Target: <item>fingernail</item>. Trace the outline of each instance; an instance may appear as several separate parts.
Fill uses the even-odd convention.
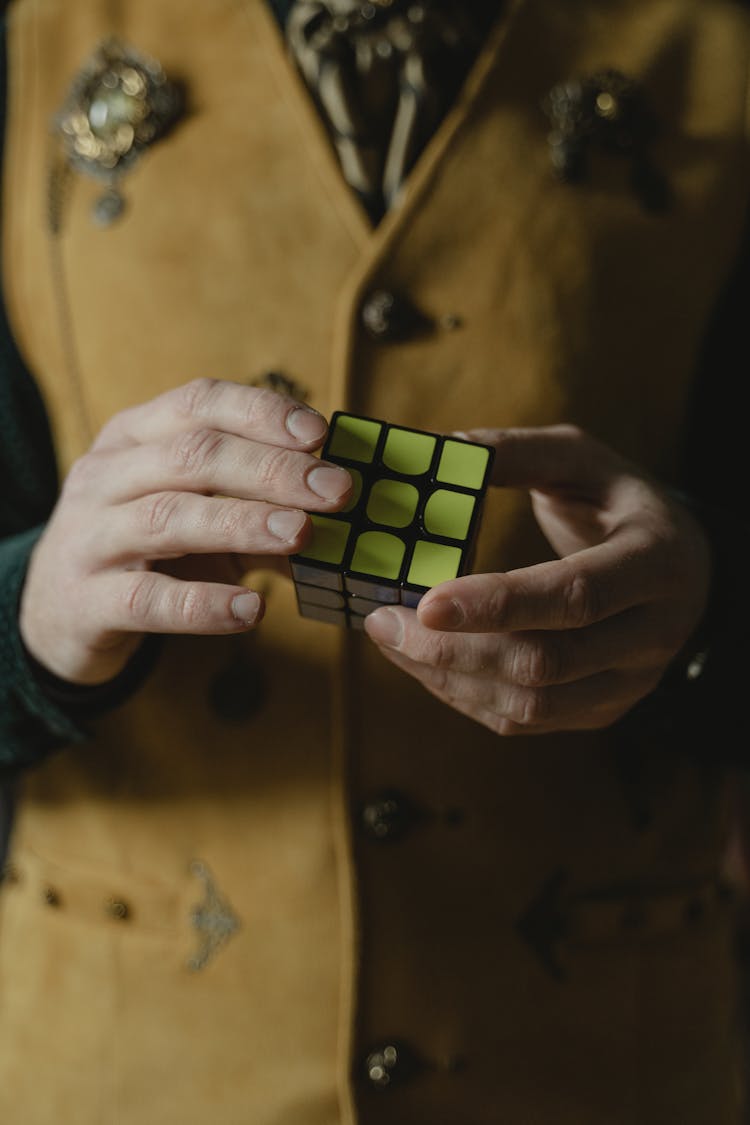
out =
[[[346,470],[330,466],[325,465],[312,468],[307,477],[307,484],[314,493],[323,499],[330,501],[336,501],[342,498],[351,488],[351,478]]]
[[[290,542],[297,539],[308,518],[302,512],[291,510],[275,510],[268,516],[267,526],[272,535],[286,542]]]
[[[261,601],[259,595],[253,592],[249,591],[248,592],[235,596],[231,604],[232,615],[239,621],[246,625],[250,625],[254,624],[259,614],[261,606]]]
[[[365,617],[365,628],[369,636],[377,643],[386,647],[399,648],[403,638],[403,625],[399,616],[390,609],[380,609]]]
[[[306,444],[322,440],[327,430],[327,425],[325,419],[315,411],[305,407],[298,407],[291,411],[286,420],[286,426],[289,432],[298,440]]]

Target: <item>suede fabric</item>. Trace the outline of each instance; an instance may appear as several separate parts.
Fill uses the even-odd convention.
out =
[[[716,888],[727,820],[722,778],[660,732],[502,740],[429,697],[359,638],[298,618],[288,584],[259,572],[269,611],[256,635],[240,640],[168,640],[160,666],[132,704],[96,723],[94,736],[29,776],[13,843],[17,882],[2,891],[0,942],[0,1111],[25,1125],[344,1125],[527,1122],[542,1125],[733,1125],[738,1119],[729,916]],[[677,0],[507,4],[459,99],[411,175],[402,204],[374,231],[342,180],[324,131],[261,0],[119,4],[116,26],[106,3],[20,0],[10,9],[8,143],[5,176],[5,272],[11,328],[47,402],[63,471],[112,413],[201,374],[249,381],[268,370],[288,372],[323,412],[346,407],[426,430],[575,421],[668,480],[675,471],[698,349],[717,294],[732,264],[748,198],[746,20],[730,5]],[[73,176],[55,234],[47,221],[49,171],[56,149],[48,124],[97,40],[114,31],[187,84],[190,114],[125,177],[126,216],[104,231],[90,220],[98,184]],[[611,66],[641,80],[662,127],[654,155],[676,198],[666,215],[648,214],[630,191],[626,160],[597,156],[587,184],[566,187],[552,178],[541,99],[558,82]],[[487,506],[476,568],[503,569],[548,556],[523,497],[496,490]],[[407,295],[434,329],[402,343],[372,341],[361,328],[361,303],[379,286]],[[372,795],[393,787],[421,810],[404,840],[382,844],[362,836],[359,810]],[[212,710],[210,686],[242,666],[263,671],[264,705],[243,723],[222,722]],[[195,861],[211,874],[223,911],[239,923],[202,969],[188,968],[200,943],[194,908],[205,892]],[[363,1075],[367,1049],[394,1038],[408,1042],[422,1065],[408,1082],[375,1091]]]

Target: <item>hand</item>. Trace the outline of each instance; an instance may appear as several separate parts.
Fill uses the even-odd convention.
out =
[[[310,519],[301,508],[328,512],[344,505],[352,488],[349,474],[310,455],[326,437],[326,421],[316,412],[272,391],[201,379],[116,415],[99,434],[90,451],[74,464],[50,520],[31,557],[20,609],[20,633],[31,654],[58,677],[80,684],[103,683],[122,669],[145,633],[227,634],[247,630],[263,617],[262,598],[237,582],[255,556],[276,557],[292,554],[304,544],[310,532]],[[197,575],[185,576],[187,556],[202,556]]]
[[[502,735],[603,728],[619,718],[657,686],[668,666],[682,650],[705,612],[710,582],[710,551],[705,535],[689,511],[629,462],[572,426],[521,430],[479,430],[465,436],[495,446],[494,485],[529,488],[536,520],[560,559],[505,573],[471,575],[443,583],[425,594],[416,611],[400,607],[379,609],[366,618],[366,630],[388,659],[415,677],[438,698]]]

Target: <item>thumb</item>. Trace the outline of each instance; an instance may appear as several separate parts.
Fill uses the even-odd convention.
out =
[[[635,517],[661,508],[660,491],[637,467],[577,427],[570,425],[557,425],[546,427],[472,431],[467,437],[495,447],[492,482],[496,486],[530,489],[535,517],[545,537],[559,555],[565,556],[603,541]]]
[[[624,473],[631,475],[636,471],[626,460],[576,426],[566,424],[540,427],[471,430],[461,436],[494,447],[495,451],[491,483],[497,486],[524,488],[600,503],[615,479]]]

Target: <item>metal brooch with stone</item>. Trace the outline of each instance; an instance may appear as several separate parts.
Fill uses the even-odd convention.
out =
[[[75,78],[62,108],[55,118],[54,126],[63,143],[66,160],[69,166],[104,183],[106,189],[94,204],[93,215],[96,222],[105,226],[116,220],[124,210],[124,199],[119,189],[120,180],[147,148],[165,135],[183,113],[184,98],[181,86],[167,77],[159,64],[115,39],[109,39],[100,44]]]
[[[562,181],[571,184],[585,182],[589,173],[589,153],[593,149],[627,158],[630,163],[630,181],[632,190],[647,211],[663,211],[670,205],[671,195],[667,182],[652,160],[650,149],[659,129],[639,83],[616,69],[607,69],[585,77],[561,83],[552,88],[543,102],[543,108],[552,126],[548,140],[553,171]]]

